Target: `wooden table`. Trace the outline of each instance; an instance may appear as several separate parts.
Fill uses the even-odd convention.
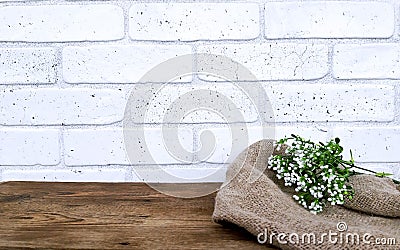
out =
[[[38,182],[8,182],[0,184],[0,249],[41,248],[52,249],[56,248],[101,249],[152,249],[156,248],[171,249],[181,248],[204,249],[269,249],[265,246],[259,245],[253,236],[241,229],[227,226],[224,227],[211,221],[211,216],[214,205],[215,193],[201,198],[184,199],[171,197],[158,192],[143,183],[60,183]],[[169,185],[171,189],[188,190],[197,184],[162,184]]]

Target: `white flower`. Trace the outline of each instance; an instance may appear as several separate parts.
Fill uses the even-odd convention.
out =
[[[292,146],[285,148],[286,157],[274,156],[268,157],[268,168],[275,170],[278,180],[283,178],[285,186],[294,186],[294,191],[308,194],[311,196],[303,196],[293,195],[293,198],[304,207],[314,213],[321,212],[327,201],[333,205],[344,203],[344,192],[350,191],[347,186],[343,185],[346,178],[339,177],[334,169],[330,165],[332,161],[321,156],[324,149],[321,146],[310,141],[304,141],[300,138],[289,139],[285,138],[281,143],[277,143],[275,147],[279,152],[282,148],[282,144],[285,143]],[[309,177],[309,171],[315,172]],[[318,162],[322,160],[326,162],[322,164]],[[319,158],[314,162],[315,157]],[[290,144],[286,142],[292,140]],[[333,151],[328,149],[328,153]]]

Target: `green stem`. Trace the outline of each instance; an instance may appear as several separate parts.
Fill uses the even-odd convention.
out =
[[[353,165],[352,167],[365,171],[375,174],[377,174],[377,172],[367,169]]]
[[[341,163],[343,163],[354,168],[355,168],[365,171],[375,174],[376,174],[378,173],[369,169],[364,168],[354,165],[354,163],[352,162],[345,161],[341,161]]]
[[[377,173],[377,172],[367,169],[361,167],[355,166],[353,162],[343,161],[342,159],[341,163],[345,164],[351,167],[366,171],[372,173],[376,175]],[[395,184],[400,184],[400,181],[398,181],[394,179],[392,179]]]

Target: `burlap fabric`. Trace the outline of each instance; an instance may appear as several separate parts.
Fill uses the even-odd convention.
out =
[[[282,153],[276,151],[272,140],[262,140],[252,145],[239,155],[235,161],[228,168],[225,182],[217,193],[213,220],[221,224],[232,223],[244,228],[252,234],[265,241],[266,245],[270,243],[282,249],[400,249],[400,190],[389,178],[380,178],[369,175],[359,175],[352,177],[351,181],[356,193],[354,199],[343,206],[327,206],[322,213],[315,216],[298,204],[292,197],[292,189],[284,186],[282,181],[277,179],[274,172],[264,167],[270,154]],[[386,240],[386,245],[375,243],[384,243]],[[393,245],[387,245],[389,241]],[[331,238],[327,236],[332,233]]]

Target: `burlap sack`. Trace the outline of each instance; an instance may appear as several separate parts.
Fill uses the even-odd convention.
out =
[[[357,175],[351,177],[350,182],[355,191],[355,195],[352,200],[346,200],[344,207],[380,216],[395,217],[400,218],[400,193],[398,189],[400,186],[396,186],[392,180],[388,178],[382,178],[369,175]]]
[[[293,190],[284,186],[282,181],[277,179],[274,172],[265,168],[269,155],[282,152],[275,152],[272,140],[263,140],[252,145],[239,155],[227,170],[227,179],[217,194],[213,220],[221,224],[232,223],[244,228],[265,244],[271,244],[283,249],[400,249],[400,219],[399,214],[400,200],[400,193],[391,180],[383,179],[368,175],[357,175],[351,180],[356,192],[354,199],[345,206],[327,206],[322,213],[315,216],[298,204],[292,197]]]

